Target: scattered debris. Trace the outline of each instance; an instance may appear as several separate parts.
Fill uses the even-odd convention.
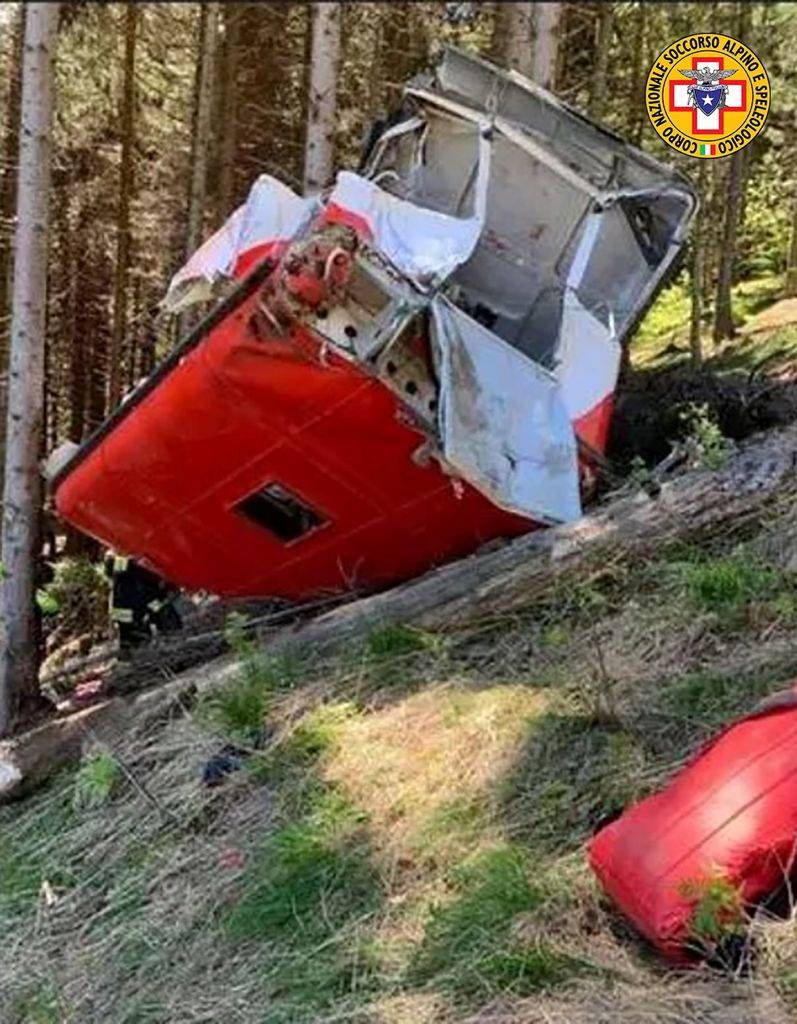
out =
[[[735,723],[706,745],[663,791],[637,804],[599,832],[589,847],[590,863],[608,894],[641,932],[671,960],[688,964],[697,956],[741,974],[750,970],[753,953],[747,935],[750,909],[769,899],[790,882],[797,852],[797,804],[793,782],[797,769],[797,683],[788,701],[782,699]]]

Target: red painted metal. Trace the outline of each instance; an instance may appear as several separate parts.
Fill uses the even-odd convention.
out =
[[[107,545],[134,556],[177,585],[227,596],[274,596],[296,598],[357,587],[367,589],[414,576],[435,565],[470,552],[495,537],[518,535],[536,527],[533,522],[500,509],[466,483],[450,480],[433,460],[422,466],[412,457],[425,440],[389,389],[351,361],[331,350],[322,355],[320,339],[301,326],[285,337],[260,340],[250,324],[258,296],[253,294],[227,316],[65,475],[56,489],[56,508],[65,519]],[[272,481],[280,484],[321,514],[324,524],[287,544],[234,509],[238,502]]]

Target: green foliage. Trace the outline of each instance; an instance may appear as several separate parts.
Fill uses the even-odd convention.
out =
[[[235,614],[228,618],[225,635],[229,644],[240,660],[240,667],[234,679],[218,687],[203,700],[199,710],[200,716],[212,727],[219,730],[231,739],[244,743],[252,743],[262,729],[275,691],[294,685],[303,663],[296,654],[288,653],[273,655],[262,649],[243,616]]]
[[[710,470],[720,470],[725,464],[732,450],[732,444],[723,434],[707,403],[688,403],[681,412],[681,419],[689,432],[689,436],[700,463]]]
[[[108,628],[108,604],[109,584],[101,566],[82,557],[62,559],[53,564],[53,580],[37,592],[36,599],[39,607],[46,616],[56,616],[60,634],[64,640],[86,634],[99,638]]]
[[[797,613],[797,596],[794,583],[786,574],[762,562],[747,552],[741,550],[725,557],[703,559],[674,565],[689,604],[694,608],[715,615],[718,627],[726,631],[736,630],[748,618],[755,620],[793,622]]]
[[[375,893],[375,879],[366,862],[368,849],[363,833],[363,816],[334,791],[324,791],[302,820],[279,829],[267,842],[246,878],[243,896],[228,916],[226,927],[231,937],[238,939],[276,940],[291,943],[327,936],[343,926],[353,913],[365,913],[372,904]],[[317,911],[322,904],[326,910],[322,917]]]
[[[118,762],[110,753],[101,752],[84,759],[75,776],[73,798],[73,804],[76,809],[98,807],[108,802],[121,780],[122,772]]]
[[[702,563],[684,566],[684,580],[688,596],[694,605],[704,610],[720,612],[732,610],[745,602],[771,592],[780,580],[780,576],[775,570],[756,564],[741,557],[731,557],[710,560]]]
[[[42,614],[51,616],[57,614],[61,607],[58,601],[53,595],[47,591],[42,589],[37,589],[35,596],[36,603]]]
[[[355,717],[359,712],[357,706],[350,702],[342,702],[333,704],[326,704],[305,715],[292,733],[288,753],[292,759],[309,760],[317,758],[329,750],[336,742],[341,726]]]
[[[583,972],[585,965],[577,960],[554,951],[541,942],[528,946],[513,934],[512,925],[517,916],[538,910],[543,895],[530,881],[531,870],[525,853],[517,846],[506,846],[480,855],[454,869],[450,881],[453,899],[432,909],[423,942],[408,973],[413,984],[433,983],[438,988],[469,1000],[486,998],[498,991],[525,995],[560,984]]]
[[[374,659],[386,659],[429,649],[434,647],[436,641],[435,637],[418,629],[401,624],[389,624],[384,626],[374,627],[365,638],[365,648],[368,654]]]
[[[682,886],[682,896],[694,903],[690,928],[692,937],[702,944],[710,944],[718,942],[728,936],[740,933],[743,929],[745,921],[742,898],[739,890],[720,874],[715,873],[705,878],[685,881]]]

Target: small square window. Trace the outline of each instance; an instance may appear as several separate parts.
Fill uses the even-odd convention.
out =
[[[321,515],[278,483],[271,483],[245,498],[235,506],[235,510],[242,514],[251,521],[271,532],[281,541],[285,543],[297,540],[321,525],[326,521]]]

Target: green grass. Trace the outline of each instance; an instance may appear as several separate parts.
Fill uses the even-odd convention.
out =
[[[75,775],[73,795],[73,803],[76,809],[98,807],[107,802],[121,781],[122,772],[118,762],[109,752],[100,752],[85,759]]]
[[[765,562],[743,547],[728,554],[713,557],[698,553],[681,560],[677,554],[661,566],[661,573],[675,583],[676,595],[683,600],[685,613],[690,610],[711,616],[713,628],[721,634],[737,635],[740,630],[779,623],[785,626],[793,623],[797,614],[797,582],[791,575]]]
[[[640,368],[663,369],[668,366],[689,360],[689,333],[691,306],[687,275],[685,271],[668,288],[664,289],[645,317],[632,342],[631,352],[634,365]],[[749,370],[762,360],[781,350],[784,356],[797,354],[797,328],[786,328],[766,338],[737,338],[728,343],[717,354],[711,351],[711,306],[707,305],[703,325],[703,342],[708,367],[718,371]],[[765,275],[736,284],[731,295],[735,323],[741,326],[780,297],[783,289],[782,276]]]
[[[285,825],[269,837],[244,877],[240,899],[224,919],[224,933],[234,942],[257,942],[279,952],[279,965],[267,973],[266,988],[269,995],[287,999],[293,1006],[326,1006],[356,985],[367,985],[371,972],[363,962],[363,947],[356,928],[379,908],[381,896],[380,881],[370,861],[366,822],[362,814],[334,790],[319,790],[314,802],[301,820]]]
[[[497,1005],[509,1020],[579,1005],[579,1021],[590,1011],[589,992],[609,986],[661,989],[663,972],[629,931],[613,930],[583,855],[593,831],[663,783],[703,741],[789,679],[793,668],[781,651],[754,669],[734,668],[733,657],[763,651],[773,624],[782,641],[795,619],[797,594],[790,578],[754,554],[759,548],[720,538],[710,550],[675,544],[644,565],[605,566],[587,583],[557,585],[521,613],[444,640],[404,628],[384,627],[322,661],[293,663],[264,658],[244,634],[238,641],[242,672],[202,705],[197,718],[167,723],[142,750],[140,738],[121,750],[124,784],[112,755],[93,758],[16,807],[0,807],[0,928],[15,939],[0,966],[0,1021],[16,1024],[95,1020],[100,1024],[167,1024],[171,1019],[234,1020],[243,1013],[268,1024],[317,1024],[332,1021],[426,1024],[489,1016]],[[249,735],[266,724],[265,740],[245,770],[209,792],[198,781],[200,767],[222,735]],[[764,950],[758,972],[789,999],[797,999],[797,936],[777,960]],[[40,889],[46,879],[57,896],[54,908],[45,908]],[[713,891],[704,908],[710,927],[716,901]]]
[[[266,718],[276,692],[294,687],[301,678],[306,668],[305,659],[297,652],[292,651],[274,655],[266,654],[251,634],[244,618],[234,615],[229,618],[226,631],[227,640],[240,662],[240,667],[234,679],[215,689],[203,699],[198,713],[208,725],[227,738],[243,744],[256,744],[264,727]]]
[[[695,732],[695,725],[700,735],[706,735],[749,711],[782,682],[780,674],[774,676],[767,672],[748,674],[721,674],[708,671],[687,674],[673,681],[661,697],[657,708],[674,720],[672,729],[683,737]]]
[[[583,972],[587,965],[578,959],[555,951],[542,942],[527,945],[512,932],[512,925],[520,916],[538,910],[544,896],[532,882],[533,867],[526,852],[521,847],[507,846],[484,853],[453,870],[450,877],[451,899],[431,910],[423,941],[409,969],[409,978],[413,984],[422,986],[431,982],[458,997],[477,1002],[483,1001],[499,992],[522,996],[561,984]]]

